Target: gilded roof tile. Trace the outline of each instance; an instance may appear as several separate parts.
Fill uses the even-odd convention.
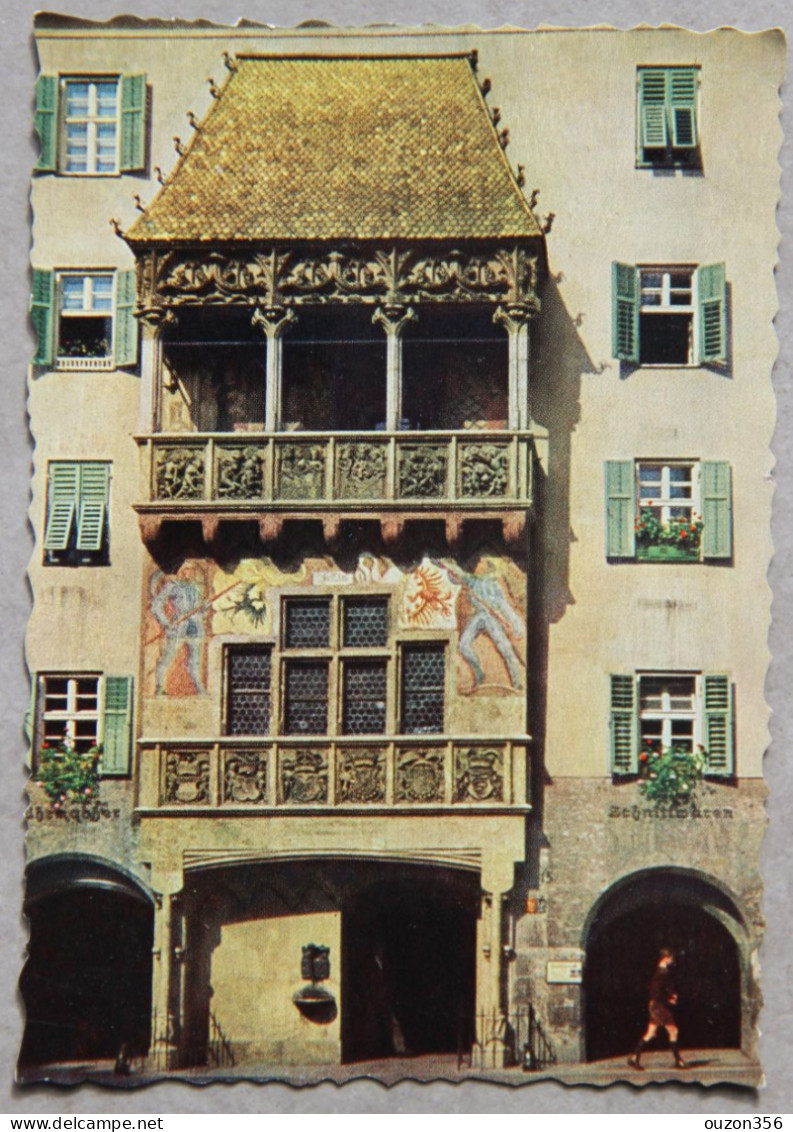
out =
[[[169,181],[127,235],[131,243],[377,239],[488,239],[537,237],[540,231],[513,177],[494,130],[467,56],[297,58],[243,57]]]

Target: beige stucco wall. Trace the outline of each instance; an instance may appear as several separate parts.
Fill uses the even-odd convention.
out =
[[[220,933],[220,943],[213,953],[210,979],[213,990],[211,1009],[239,1057],[249,1061],[258,1059],[281,1064],[334,1063],[341,1058],[341,1013],[332,1021],[318,1024],[300,1012],[292,998],[308,984],[301,978],[300,961],[302,948],[309,940],[331,948],[331,978],[322,983],[322,988],[341,1005],[341,988],[338,969],[341,946],[341,912],[317,912],[223,924]]]

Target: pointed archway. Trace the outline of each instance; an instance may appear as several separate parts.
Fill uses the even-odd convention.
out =
[[[634,1048],[647,1020],[647,988],[662,947],[675,952],[679,1003],[677,1010],[681,1044],[690,1049],[741,1048],[746,1027],[748,967],[748,946],[744,921],[734,901],[709,878],[690,870],[652,869],[623,878],[598,901],[588,920],[585,938],[586,955],[584,981],[586,1059],[590,1061],[627,1054]]]

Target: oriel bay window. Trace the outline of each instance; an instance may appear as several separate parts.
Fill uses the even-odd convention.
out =
[[[390,600],[388,596],[335,595],[319,597],[287,597],[282,600],[279,645],[227,645],[225,656],[225,734],[261,735],[270,733],[277,718],[279,733],[294,736],[443,733],[445,725],[446,640],[402,640],[390,628]],[[270,679],[277,671],[279,680]]]
[[[634,674],[615,674],[611,676],[611,773],[616,776],[638,774],[640,753],[645,752],[661,753],[671,749],[691,753],[701,747],[707,754],[706,775],[717,777],[731,777],[734,773],[733,710],[733,689],[728,675],[719,673],[668,672],[647,671]]]
[[[726,287],[724,264],[702,265],[634,265],[615,262],[612,266],[613,353],[616,358],[642,366],[694,366],[707,364],[722,365],[727,362]]]
[[[295,320],[283,337],[282,416],[284,427],[320,431],[367,431],[386,427],[386,336],[382,328],[374,324],[370,305],[301,306]]]
[[[250,310],[243,308],[220,309],[208,307],[180,310],[175,325],[168,327],[163,338],[163,391],[159,413],[163,431],[236,432],[256,431],[264,428],[266,409],[266,372],[267,344],[265,336],[252,322]]]
[[[509,417],[508,398],[508,338],[503,328],[493,322],[494,307],[483,304],[472,303],[466,306],[454,304],[427,305],[420,309],[417,318],[406,323],[402,340],[403,362],[402,412],[405,427],[428,430],[478,427],[505,428]]]

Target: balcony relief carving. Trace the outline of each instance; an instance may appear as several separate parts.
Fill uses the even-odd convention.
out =
[[[264,460],[261,451],[251,445],[240,448],[220,448],[217,452],[217,496],[226,499],[250,499],[261,498],[264,492]]]
[[[171,805],[207,805],[209,800],[210,757],[208,751],[170,751],[166,759],[164,802]]]
[[[240,303],[277,307],[287,304],[345,301],[401,303],[418,300],[506,302],[526,304],[531,311],[537,310],[538,257],[533,248],[495,246],[487,250],[459,247],[428,255],[421,250],[401,251],[387,245],[362,254],[360,249],[342,246],[329,251],[323,247],[292,252],[273,248],[257,251],[226,253],[197,248],[147,252],[138,258],[138,302],[142,313],[163,306]]]
[[[447,450],[439,446],[422,445],[413,447],[404,446],[399,449],[399,495],[404,498],[427,498],[443,496],[446,492],[448,460]]]
[[[427,803],[444,801],[444,755],[442,751],[413,749],[399,752],[397,756],[395,791],[395,801],[400,802]]]
[[[328,758],[327,751],[305,749],[283,752],[280,763],[280,793],[285,804],[295,804],[328,803]]]
[[[337,451],[338,471],[338,493],[340,498],[359,499],[371,499],[384,498],[386,493],[387,452],[385,446],[366,443],[350,443],[340,445]]]
[[[186,500],[203,498],[205,479],[204,452],[200,449],[184,447],[159,449],[156,454],[154,470],[155,490],[156,498],[166,500]]]
[[[462,447],[460,466],[462,495],[466,497],[483,498],[501,497],[507,494],[509,478],[509,449],[504,445],[485,443],[481,444],[467,444]]]
[[[471,747],[469,748],[456,748],[454,752],[454,784],[453,801],[460,802],[504,801],[503,755],[501,751],[495,748]]]
[[[320,499],[323,495],[326,453],[325,448],[319,444],[300,443],[278,446],[278,465],[277,494],[280,499],[289,500]]]
[[[257,751],[231,751],[224,754],[223,798],[225,803],[249,804],[266,803],[268,795],[268,767],[269,757],[267,752]]]
[[[385,801],[385,768],[386,754],[384,750],[352,749],[339,751],[337,801],[352,803],[373,803]]]

